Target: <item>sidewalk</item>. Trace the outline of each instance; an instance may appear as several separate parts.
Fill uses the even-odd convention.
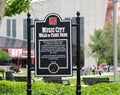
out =
[[[93,75],[84,75],[80,76],[81,80],[82,80],[83,77],[99,77],[109,75],[113,75],[115,73],[113,72],[105,72],[100,75],[99,74]],[[71,77],[62,77],[62,79],[66,79],[66,80],[70,79],[74,79],[78,77],[77,76],[73,76]],[[82,84],[81,86],[86,87],[89,85]],[[74,85],[73,83],[72,85]]]
[[[105,72],[100,75],[99,74],[93,75],[84,75],[80,76],[81,78],[86,77],[93,77],[104,76],[109,75],[113,75],[113,72]],[[61,77],[64,79],[69,79],[76,78],[78,76],[74,76],[70,77]]]
[[[113,72],[105,72],[100,75],[98,74],[94,75],[90,75],[82,76],[80,77],[91,77],[104,76],[109,75],[113,75]]]

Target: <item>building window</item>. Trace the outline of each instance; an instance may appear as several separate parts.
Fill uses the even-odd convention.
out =
[[[16,19],[13,19],[12,22],[12,36],[15,37],[16,37]]]
[[[27,45],[27,44],[24,40],[22,43],[22,47],[26,47]]]
[[[27,20],[25,19],[23,19],[23,39],[27,39]]]
[[[7,36],[11,36],[11,20],[9,19],[7,19]]]
[[[9,47],[10,41],[10,39],[8,38],[6,38],[5,43],[4,47],[5,45],[5,47]]]
[[[10,47],[14,47],[15,45],[16,40],[14,39],[12,39],[10,45]]]
[[[33,26],[31,29],[31,40],[33,40],[34,31],[33,30]],[[33,19],[31,19],[31,25],[33,25]]]
[[[23,39],[27,39],[27,20],[25,19],[23,19]],[[33,40],[34,32],[32,27],[31,30],[31,40]],[[31,19],[31,25],[33,25],[33,19]]]
[[[80,17],[80,53],[81,61],[80,59],[81,66],[84,66],[84,48],[83,50],[84,42],[84,17]],[[76,26],[72,26],[72,53],[73,53],[72,57],[73,65],[75,66],[77,62],[77,58],[76,60],[77,56],[77,52],[76,54],[77,50],[77,38],[76,40],[77,36],[77,30]],[[74,16],[72,19],[72,24],[76,24],[76,19]]]

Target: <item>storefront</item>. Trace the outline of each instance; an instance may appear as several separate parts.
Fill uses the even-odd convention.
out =
[[[12,58],[12,60],[8,63],[13,63],[19,65],[23,66],[21,67],[26,67],[27,65],[27,48],[15,48],[9,47],[11,48],[5,48],[1,47],[1,49],[9,53]],[[31,62],[34,67],[34,49],[31,49]]]

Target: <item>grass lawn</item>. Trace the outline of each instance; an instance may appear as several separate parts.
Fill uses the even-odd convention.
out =
[[[76,76],[76,72],[74,72],[73,75],[73,77],[65,77],[61,77],[64,79],[65,78],[66,81],[66,79],[69,80],[71,85],[76,85],[77,83],[76,84],[77,79]],[[27,69],[22,69],[22,72],[19,72],[14,75],[26,75],[27,77]],[[111,80],[114,80],[114,75],[103,75],[105,76],[101,75],[103,76],[94,76],[97,77],[107,77]],[[32,78],[33,78],[37,81],[41,81],[42,77],[35,77],[34,75],[34,71],[32,71],[31,74],[32,74]],[[120,83],[120,73],[118,73],[118,83]],[[84,84],[82,80],[83,75],[81,75],[81,85],[85,85]]]
[[[78,83],[76,81],[77,81],[76,72],[74,72],[72,77],[62,77],[63,78],[63,80],[65,79],[65,80],[69,80],[70,81],[70,86],[63,86],[63,85],[60,85],[60,88],[57,89],[57,90],[55,88],[57,88],[58,86],[55,86],[55,88],[52,87],[53,85],[52,86],[50,85],[49,87],[47,83],[47,87],[46,84],[43,83],[43,80],[41,80],[42,79],[42,77],[36,77],[34,76],[34,71],[31,72],[32,73],[31,75],[32,75],[32,78],[34,78],[36,82],[34,83],[34,82],[32,82],[33,83],[32,86],[34,90],[33,90],[35,93],[38,92],[38,90],[41,90],[39,91],[40,92],[42,93],[42,92],[45,92],[48,91],[48,93],[52,92],[55,89],[56,92],[57,90],[62,89],[61,91],[62,92],[62,90],[65,90],[65,91],[63,91],[64,92],[68,90],[62,89],[63,87],[69,87],[67,89],[70,88],[71,89],[73,87],[75,88],[72,91],[71,90],[69,90],[70,92],[66,92],[66,93],[70,93],[73,92],[74,94],[71,94],[71,95],[75,95],[76,84]],[[114,85],[114,84],[108,83],[108,84],[103,84],[103,85],[102,84],[93,85],[93,86],[87,86],[87,87],[84,87],[83,85],[84,85],[84,83],[83,84],[82,77],[83,77],[83,75],[81,75],[81,81],[80,81],[82,86],[82,95],[103,95],[103,93],[105,93],[104,91],[102,92],[103,89],[106,89],[106,92],[107,94],[104,94],[104,95],[120,95],[120,94],[109,94],[111,91],[115,91],[115,92],[113,92],[114,93],[116,92],[116,89],[119,89],[119,86],[116,86],[116,84]],[[19,89],[22,89],[23,88],[26,87],[26,81],[25,84],[24,84],[25,86],[22,86],[22,84],[20,84],[16,86],[13,85],[13,90],[11,90],[11,88],[12,87],[10,83],[10,86],[9,87],[10,87],[10,90],[9,89],[7,89],[7,92],[9,90],[9,91],[13,91],[14,92],[14,89],[16,87],[16,89],[18,88],[18,91],[19,91]],[[22,72],[19,72],[19,73],[15,73],[15,75],[17,76],[17,75],[24,76],[24,75],[27,76],[27,69],[22,69]],[[114,75],[101,75],[101,76],[98,75],[98,76],[94,76],[94,77],[108,77],[110,80],[114,80]],[[15,93],[17,93],[17,94],[2,94],[0,93],[0,95],[20,95],[18,93],[20,93],[20,92],[17,92],[15,91]],[[120,84],[120,73],[118,73],[118,83],[117,84]],[[0,89],[2,88],[2,86],[4,86],[4,89],[7,88],[6,84],[5,86],[3,84]],[[93,94],[96,91],[98,93],[98,92],[102,94]],[[58,95],[70,95],[70,94],[58,94]],[[26,93],[26,88],[25,89],[23,89],[24,90],[24,93]],[[43,95],[43,94],[34,94],[34,95]],[[13,82],[14,84],[17,84],[17,82]],[[92,93],[92,94],[88,94],[87,92]],[[44,95],[50,95],[50,94],[44,94]],[[55,94],[51,94],[51,95],[55,95]],[[118,91],[120,92],[120,90],[117,90]],[[51,89],[54,89],[51,91]],[[19,88],[17,86],[19,86]],[[116,86],[115,88],[114,86]],[[25,95],[25,94],[22,94]],[[7,85],[9,85],[7,84]],[[105,85],[107,85],[105,86]],[[40,87],[42,87],[40,88]],[[98,90],[98,89],[100,89]],[[108,90],[110,90],[108,91]],[[59,91],[58,91],[60,93]],[[92,92],[92,91],[94,91]],[[6,83],[6,82],[5,82]],[[18,82],[19,83],[19,82]],[[97,85],[98,85],[98,86]],[[48,90],[47,90],[48,89]],[[2,91],[2,90],[1,90]],[[6,91],[6,90],[5,90]],[[22,90],[21,90],[22,91]],[[99,91],[100,91],[100,92]]]
[[[69,80],[71,85],[76,85],[76,83],[77,79],[74,77],[72,78],[68,78],[68,80]],[[94,76],[97,77],[108,77],[110,81],[111,80],[114,80],[114,75],[106,75],[102,76]],[[118,75],[118,82],[120,85],[120,72]],[[85,85],[84,84],[82,80],[82,75],[81,77],[81,85]]]

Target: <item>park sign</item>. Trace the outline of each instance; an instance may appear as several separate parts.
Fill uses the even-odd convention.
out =
[[[46,16],[44,20],[37,20],[34,22],[35,28],[35,75],[38,76],[72,76],[72,57],[71,34],[71,20],[62,20],[60,16],[59,15],[55,13],[51,13]]]

